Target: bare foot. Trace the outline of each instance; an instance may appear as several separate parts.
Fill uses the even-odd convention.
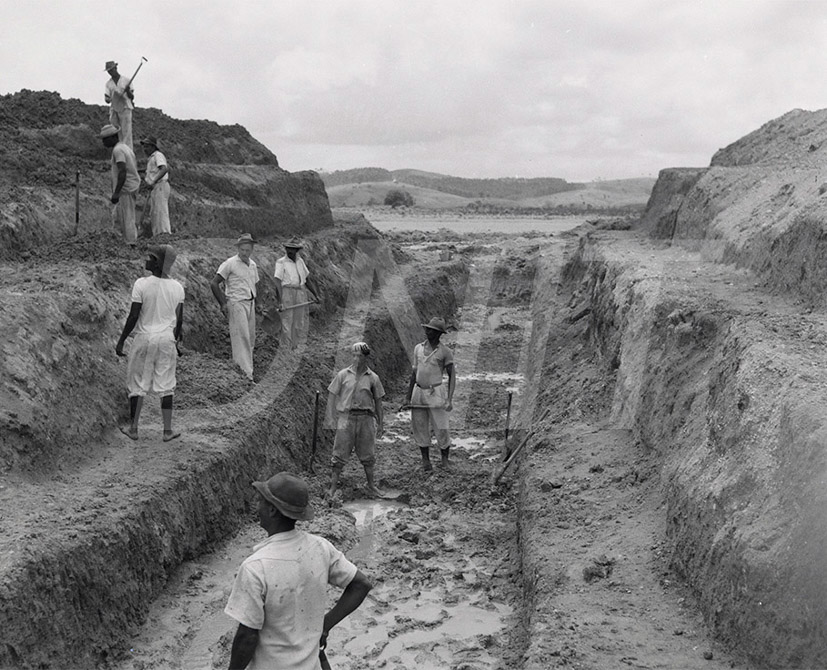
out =
[[[382,491],[375,487],[366,489],[367,497],[371,498],[386,499],[387,495]]]
[[[167,431],[165,429],[163,436],[163,441],[168,442],[178,438],[181,436],[181,432]]]
[[[121,432],[128,437],[133,440],[138,440],[138,435],[137,430],[132,428],[131,425],[123,425],[118,427]]]

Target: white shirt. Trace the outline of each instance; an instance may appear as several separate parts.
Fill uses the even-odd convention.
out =
[[[118,142],[113,148],[112,153],[111,166],[113,190],[116,185],[118,178],[118,171],[117,162],[123,162],[126,167],[126,179],[123,186],[123,191],[132,193],[138,191],[140,184],[140,178],[137,169],[136,157],[134,151],[126,144],[122,142]]]
[[[153,334],[169,332],[172,336],[176,323],[176,307],[183,302],[185,296],[183,286],[176,280],[169,278],[160,278],[153,275],[137,279],[133,285],[131,301],[143,304],[134,332],[136,334]]]
[[[149,185],[153,185],[157,182],[168,181],[168,171],[158,180],[157,176],[162,166],[168,166],[167,161],[163,153],[156,149],[148,159],[146,171],[145,182]]]
[[[281,280],[283,286],[301,286],[305,285],[306,280],[309,275],[309,271],[304,261],[300,256],[296,255],[296,261],[291,260],[287,255],[277,259],[275,269],[274,278]]]
[[[259,279],[256,263],[251,259],[248,264],[241,260],[240,256],[236,255],[222,262],[216,273],[224,278],[226,299],[235,302],[249,300],[256,297],[256,285]]]
[[[133,109],[134,106],[130,98],[126,95],[125,91],[130,82],[130,78],[121,75],[117,85],[111,77],[107,82],[105,88],[105,97],[110,101],[110,105],[113,110],[120,113],[126,109]]]
[[[224,612],[241,624],[260,631],[256,650],[247,670],[319,670],[319,645],[326,609],[328,583],[343,589],[355,578],[358,568],[325,538],[297,530],[273,534],[254,548],[254,553],[241,564]]]

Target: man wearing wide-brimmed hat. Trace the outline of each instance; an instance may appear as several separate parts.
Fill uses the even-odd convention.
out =
[[[441,336],[447,332],[445,321],[439,317],[434,317],[426,324],[422,324],[427,338],[424,342],[417,344],[414,350],[414,363],[404,406],[411,406],[411,422],[414,441],[420,449],[424,471],[429,473],[432,469],[430,458],[431,432],[436,436],[437,443],[441,451],[441,462],[444,467],[448,465],[451,441],[449,429],[448,412],[452,411],[452,400],[455,388],[455,375],[452,351],[440,341]],[[444,380],[447,374],[447,389]]]
[[[280,345],[294,349],[305,342],[308,332],[309,306],[304,303],[319,301],[319,293],[311,277],[305,261],[299,254],[304,245],[295,237],[284,244],[286,254],[277,260],[274,274],[277,308],[280,312],[282,326]]]
[[[138,425],[144,397],[151,391],[160,394],[163,423],[163,440],[167,442],[179,437],[180,433],[174,432],[172,426],[173,394],[176,384],[177,344],[182,335],[184,290],[181,284],[169,276],[170,270],[176,258],[176,252],[171,245],[149,246],[146,256],[145,268],[151,272],[151,276],[139,278],[133,285],[131,308],[119,340],[115,348],[117,356],[124,356],[124,345],[129,335],[134,333],[134,338],[128,354],[127,383],[130,406],[130,424],[121,428],[121,432],[134,440],[138,440]]]
[[[151,190],[148,199],[152,236],[171,232],[168,204],[170,189],[168,176],[169,170],[166,158],[159,148],[159,140],[152,135],[140,141],[142,147],[148,158],[144,182]]]
[[[114,61],[106,61],[105,70],[110,76],[105,86],[104,98],[106,103],[110,105],[109,123],[118,129],[119,139],[133,149],[132,122],[132,115],[134,95],[129,78],[118,73],[118,63]]]
[[[233,359],[249,379],[253,381],[253,351],[255,343],[255,302],[259,277],[256,263],[250,258],[255,243],[250,233],[244,233],[236,240],[237,254],[224,261],[219,267],[211,283],[211,290],[218,303],[223,314],[228,319]]]
[[[307,483],[297,477],[283,471],[267,480],[252,483],[259,495],[257,512],[260,524],[268,534],[268,539],[254,547],[254,553],[241,564],[224,612],[239,623],[233,642],[229,667],[252,670],[315,670],[320,668],[328,633],[338,623],[359,607],[373,586],[367,577],[325,538],[296,529],[296,520],[311,520],[313,516]],[[344,590],[335,605],[326,611],[328,583]]]
[[[104,146],[112,150],[111,159],[112,193],[109,200],[116,205],[114,213],[114,224],[120,228],[127,243],[131,246],[135,246],[137,242],[137,231],[135,213],[136,196],[141,183],[137,168],[136,157],[131,147],[119,140],[118,129],[109,123],[100,130],[100,137]]]

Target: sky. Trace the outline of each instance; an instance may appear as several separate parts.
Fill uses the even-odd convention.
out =
[[[340,170],[359,167],[412,168],[465,177],[561,177],[572,182],[654,176],[663,168],[707,166],[715,151],[792,109],[816,110],[827,106],[827,0],[443,0],[439,2],[384,0],[238,0],[234,3],[184,0],[118,3],[95,0],[0,0],[0,95],[25,89],[57,91],[64,97],[103,105],[106,60],[115,60],[127,77],[147,58],[134,84],[137,105],[159,108],[172,117],[241,125],[276,154],[285,170]]]

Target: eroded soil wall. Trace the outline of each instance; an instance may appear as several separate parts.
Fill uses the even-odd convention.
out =
[[[48,300],[56,331],[34,324],[6,349],[33,369],[20,378],[46,380],[27,397],[31,423],[24,429],[7,419],[3,449],[7,464],[30,470],[33,481],[10,480],[3,493],[5,541],[0,550],[0,668],[91,667],[118,651],[130,628],[141,622],[153,600],[177,566],[236,529],[250,512],[251,482],[281,469],[300,471],[309,465],[315,390],[325,389],[335,369],[352,271],[362,261],[356,251],[364,239],[378,240],[375,230],[352,224],[308,238],[307,255],[323,291],[324,307],[312,317],[311,339],[300,363],[282,368],[265,337],[256,364],[268,368],[259,386],[225,402],[198,406],[184,393],[176,394],[177,416],[186,434],[169,448],[144,441],[133,444],[111,429],[125,402],[116,362],[104,361],[124,318],[131,272],[100,267],[85,278],[85,300],[77,303],[62,297],[68,289],[61,286]],[[201,376],[191,391],[202,394],[226,378],[192,363],[212,353],[228,353],[223,323],[215,333],[215,308],[206,277],[198,269],[213,268],[224,252],[219,244],[181,254],[190,273],[187,283],[188,351],[181,364]],[[400,286],[415,312],[451,317],[467,275],[462,261],[438,264]],[[361,334],[372,343],[378,373],[389,380],[409,369],[408,356],[389,310],[378,299]],[[63,431],[57,441],[38,431],[38,407],[56,405],[63,386],[73,380],[76,413],[68,426],[55,421],[50,431]],[[70,437],[91,418],[96,419],[102,440],[115,440],[109,448],[86,444],[97,464]],[[61,367],[38,352],[68,349]],[[318,459],[328,452],[332,435],[321,429]],[[81,340],[61,333],[61,323],[70,324]],[[7,309],[17,308],[14,295],[5,297]],[[75,373],[84,366],[91,366],[87,379]],[[273,287],[263,281],[262,301]],[[11,370],[5,385],[17,383]],[[21,515],[10,512],[13,499]],[[393,257],[385,248],[382,263]]]
[[[823,379],[825,323],[819,315],[806,315],[754,290],[754,278],[743,272],[708,262],[681,249],[666,249],[622,233],[604,233],[585,239],[564,272],[564,290],[572,293],[571,305],[585,300],[590,310],[587,338],[613,385],[612,427],[627,430],[657,460],[666,498],[667,531],[672,565],[694,589],[706,619],[719,638],[761,666],[819,668],[827,662],[827,566],[823,559],[827,545],[827,488],[827,457],[823,448],[827,419],[823,411],[827,397]]]

